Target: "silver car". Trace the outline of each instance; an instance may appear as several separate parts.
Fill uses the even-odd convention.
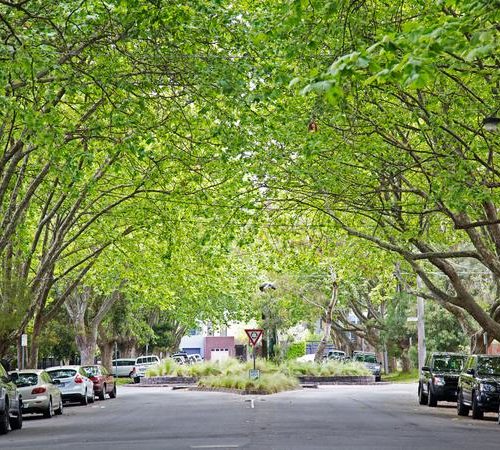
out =
[[[51,378],[48,373],[42,370],[23,370],[11,372],[11,376],[19,391],[22,397],[22,413],[41,413],[47,418],[51,418],[54,414],[59,415],[63,413],[63,402],[61,392]]]
[[[75,366],[64,366],[52,367],[45,370],[56,383],[61,392],[63,401],[77,401],[84,405],[94,402],[94,391],[93,382],[88,377],[86,373],[81,366]]]

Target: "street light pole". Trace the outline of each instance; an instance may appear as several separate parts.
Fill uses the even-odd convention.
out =
[[[425,363],[426,353],[425,333],[424,312],[424,300],[421,296],[417,296],[417,326],[418,348],[418,364],[419,372]],[[418,274],[416,282],[417,286],[417,291],[419,291],[423,288],[423,284],[421,279]]]

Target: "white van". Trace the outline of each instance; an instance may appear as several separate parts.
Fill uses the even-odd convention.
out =
[[[137,377],[141,377],[145,376],[145,373],[148,367],[155,365],[160,363],[160,360],[158,356],[154,355],[150,355],[148,356],[141,356],[137,358],[135,362],[136,374]]]
[[[121,358],[119,359],[114,359],[112,362],[112,372],[114,376],[119,377],[128,377],[132,371],[134,367],[136,362],[136,358]]]

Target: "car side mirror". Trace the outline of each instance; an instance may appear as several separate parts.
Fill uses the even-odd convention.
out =
[[[424,371],[430,371],[430,370],[429,366],[422,366],[421,370]]]
[[[466,374],[474,376],[475,374],[475,370],[472,368],[466,370]]]

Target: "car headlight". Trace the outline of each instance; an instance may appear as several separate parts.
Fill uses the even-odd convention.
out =
[[[434,384],[437,386],[441,386],[445,385],[445,382],[444,377],[436,376],[434,376],[433,379]]]
[[[484,392],[496,392],[497,390],[497,386],[493,384],[485,383],[481,383],[480,386],[480,390]]]

